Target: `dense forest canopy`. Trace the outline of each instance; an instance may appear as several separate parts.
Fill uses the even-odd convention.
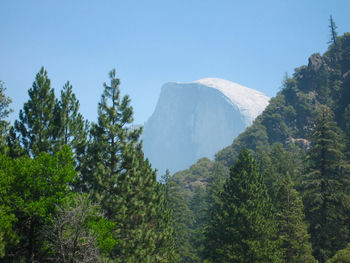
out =
[[[32,86],[28,91],[29,98],[12,126],[7,119],[11,111],[11,99],[7,97],[5,84],[0,81],[0,262],[321,262],[350,262],[350,50],[350,32],[337,37],[336,25],[331,17],[330,22],[331,39],[329,49],[323,55],[314,54],[310,57],[308,65],[297,68],[292,76],[286,76],[283,87],[261,115],[229,146],[217,153],[214,161],[203,158],[186,170],[171,175],[167,171],[159,183],[155,172],[143,154],[141,137],[142,129],[133,127],[133,112],[129,96],[121,96],[120,83],[115,70],[110,71],[108,82],[104,83],[96,122],[88,122],[79,112],[79,102],[74,93],[72,84],[68,82],[62,88],[60,96],[56,97],[47,72],[43,66],[36,75]]]

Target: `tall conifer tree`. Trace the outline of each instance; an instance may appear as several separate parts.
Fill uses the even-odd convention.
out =
[[[190,241],[190,237],[193,230],[189,227],[193,227],[194,219],[193,212],[189,208],[186,202],[185,198],[180,192],[180,188],[174,181],[170,175],[169,169],[168,171],[167,169],[165,174],[162,178],[163,186],[166,200],[167,200],[169,208],[171,211],[171,223],[175,232],[175,249],[181,258],[181,262],[199,262],[199,258],[196,256],[195,251]]]
[[[310,224],[311,241],[313,246],[314,255],[318,261],[322,263],[331,257],[338,250],[343,248],[349,240],[349,230],[347,220],[348,206],[346,200],[346,189],[349,185],[349,165],[345,162],[344,155],[344,145],[340,130],[333,119],[333,114],[329,108],[321,105],[319,108],[314,131],[312,135],[312,147],[309,152],[308,159],[308,171],[304,176],[303,182],[305,191],[304,198],[306,217]]]
[[[329,24],[331,40],[328,42],[334,44],[336,47],[337,43],[337,40],[338,34],[336,30],[337,30],[337,27],[333,19],[332,15],[331,14],[329,21],[330,24]]]
[[[51,83],[49,78],[48,78],[46,70],[42,67],[36,77],[32,87],[28,90],[29,100],[24,105],[22,110],[20,110],[19,117],[19,121],[15,121],[15,129],[20,135],[21,142],[25,150],[32,155],[37,155],[41,152],[53,152],[54,138],[54,117],[55,97],[53,88],[51,88]]]
[[[79,112],[80,105],[73,91],[72,85],[68,82],[67,82],[61,91],[61,95],[60,100],[55,102],[54,117],[55,151],[60,150],[65,145],[69,145],[74,153],[75,165],[78,176],[78,180],[74,184],[74,188],[77,190],[81,190],[83,185],[82,176],[83,167],[86,157],[88,142],[88,131],[89,125],[88,121],[84,121],[83,116]]]
[[[128,96],[121,97],[119,85],[120,81],[116,76],[116,70],[110,71],[110,85],[104,82],[104,91],[101,98],[101,102],[98,105],[98,123],[92,123],[91,132],[91,141],[88,151],[88,160],[86,160],[87,171],[84,171],[84,176],[87,183],[87,188],[92,190],[92,194],[96,201],[100,202],[108,217],[112,218],[116,211],[114,206],[117,198],[117,181],[121,173],[131,169],[132,156],[128,156],[127,153],[135,153],[136,149],[141,147],[139,140],[142,130],[141,128],[133,129],[130,126],[133,120],[133,111],[130,105],[130,100]]]
[[[231,169],[230,175],[225,184],[222,192],[220,192],[216,207],[211,212],[211,221],[206,233],[207,241],[207,250],[213,250],[208,259],[214,262],[281,262],[280,256],[275,239],[277,228],[273,214],[272,204],[267,192],[262,176],[258,172],[257,166],[254,160],[245,148]]]
[[[101,101],[98,106],[98,124],[92,124],[91,134],[92,140],[88,150],[88,165],[84,175],[87,183],[87,189],[91,191],[94,199],[100,203],[108,218],[118,224],[115,234],[119,242],[111,255],[116,262],[173,262],[175,257],[173,239],[173,231],[170,225],[170,219],[164,196],[163,190],[156,180],[156,175],[147,160],[144,160],[140,139],[142,129],[130,127],[133,120],[133,112],[128,95],[121,98],[119,86],[120,82],[116,75],[116,70],[111,70],[110,75],[110,85],[105,83]]]
[[[76,156],[82,155],[85,151],[87,143],[87,124],[84,120],[83,116],[79,112],[80,105],[73,91],[72,85],[68,81],[63,87],[61,91],[61,96],[60,100],[56,104],[55,112],[56,124],[56,146],[59,150],[65,144],[70,146],[74,152]]]
[[[312,254],[312,249],[309,240],[310,236],[307,231],[307,226],[304,220],[305,219],[302,200],[298,192],[294,189],[292,180],[288,172],[281,180],[278,186],[276,186],[277,190],[275,195],[277,206],[276,208],[277,212],[276,217],[278,224],[278,235],[281,242],[281,246],[283,250],[283,257],[286,263],[297,263],[301,262],[308,263],[315,263],[316,261]]]

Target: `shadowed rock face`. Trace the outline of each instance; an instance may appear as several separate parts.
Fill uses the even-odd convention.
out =
[[[250,112],[255,112],[260,113],[267,105],[269,98],[261,93],[238,85],[231,82],[218,79],[205,79],[190,83],[168,83],[163,86],[155,111],[145,125],[143,137],[145,155],[150,161],[153,167],[158,169],[159,175],[164,174],[165,170],[169,169],[171,173],[187,168],[194,163],[200,158],[205,157],[213,158],[214,154],[219,150],[232,143],[233,139],[248,126],[255,117]],[[255,107],[262,108],[249,111],[250,104],[244,102],[244,93],[249,97],[246,101],[256,98]],[[239,93],[240,102],[237,104],[232,96]],[[236,87],[229,87],[232,83]]]

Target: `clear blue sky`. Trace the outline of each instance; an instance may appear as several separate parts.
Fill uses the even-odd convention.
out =
[[[258,0],[254,1],[222,0],[208,1],[204,0],[114,1],[96,1],[0,0],[0,80],[4,81],[7,87],[7,93],[13,100],[12,107],[15,111],[11,116],[11,120],[18,118],[18,111],[28,99],[27,92],[41,66],[46,68],[57,96],[65,81],[70,80],[81,105],[81,111],[88,120],[95,121],[97,116],[97,104],[103,90],[102,83],[108,80],[108,73],[112,68],[116,68],[121,84],[122,94],[130,94],[135,113],[135,123],[142,124],[149,118],[155,107],[162,85],[168,81],[187,82],[206,77],[217,77],[229,80],[263,92],[273,97],[279,89],[285,72],[292,74],[295,68],[307,63],[308,57],[313,53],[326,51],[329,38],[328,17],[332,14],[337,25],[339,34],[350,31],[350,0],[344,0]]]

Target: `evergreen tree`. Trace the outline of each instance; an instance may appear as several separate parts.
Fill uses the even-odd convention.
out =
[[[166,170],[165,176],[162,176],[162,181],[164,189],[165,197],[167,201],[169,208],[171,212],[171,223],[173,228],[175,232],[174,241],[175,239],[175,249],[180,258],[180,262],[199,262],[199,259],[196,254],[195,250],[190,241],[194,219],[193,212],[189,208],[185,199],[183,195],[180,191],[180,187],[171,178],[169,170]]]
[[[350,161],[350,104],[345,108],[344,113],[344,123],[345,131],[346,145],[345,154],[348,161]]]
[[[287,149],[283,147],[282,143],[275,143],[271,148],[270,152],[266,152],[262,151],[258,153],[258,163],[263,176],[270,196],[275,206],[277,205],[280,200],[277,194],[279,189],[283,183],[288,172],[292,180],[299,181],[304,167],[303,163],[304,159],[305,152],[294,145],[288,145]]]
[[[86,183],[87,190],[92,190],[92,196],[94,200],[100,203],[108,218],[112,218],[116,211],[115,206],[116,199],[118,199],[116,186],[121,173],[131,169],[130,162],[133,161],[132,156],[128,156],[128,153],[135,153],[141,146],[139,140],[142,130],[141,128],[133,130],[130,126],[133,120],[133,111],[130,105],[130,100],[128,96],[121,98],[119,85],[120,81],[116,76],[116,70],[110,71],[111,84],[104,83],[104,91],[102,95],[101,101],[98,105],[98,123],[92,123],[91,132],[91,142],[88,147],[88,155],[85,161],[85,170],[83,172],[84,180]]]
[[[213,238],[215,233],[211,231],[215,230],[212,226],[216,224],[216,220],[215,213],[216,209],[220,209],[222,202],[220,198],[220,194],[223,190],[223,186],[229,175],[229,169],[218,162],[215,162],[212,174],[212,178],[209,182],[207,189],[207,208],[204,227],[203,226],[204,238],[203,242],[204,248],[202,258],[207,259],[215,258],[216,252],[216,248],[218,244],[216,242],[216,238]]]
[[[173,231],[170,225],[170,218],[162,188],[156,181],[156,174],[151,168],[150,164],[144,158],[139,139],[142,129],[129,127],[133,120],[133,112],[128,95],[121,98],[119,86],[120,81],[116,76],[116,70],[111,70],[110,75],[110,85],[104,84],[104,90],[101,101],[98,106],[98,124],[92,124],[91,134],[92,142],[89,146],[88,153],[89,159],[85,176],[87,187],[92,193],[93,198],[100,203],[107,217],[118,225],[115,234],[119,242],[111,254],[116,262],[172,262],[175,258],[173,239]]]
[[[5,92],[6,88],[3,83],[0,79],[0,152],[4,152],[5,151],[6,139],[8,137],[9,129],[9,123],[7,120],[8,116],[12,111],[12,110],[9,106],[11,102],[11,99],[5,95]]]
[[[55,111],[56,123],[55,127],[56,129],[56,148],[59,149],[64,145],[69,145],[72,149],[78,159],[84,153],[87,145],[87,124],[84,120],[83,116],[79,112],[80,104],[72,90],[72,86],[68,81],[63,87],[61,91],[61,96],[60,100],[56,105]]]
[[[88,142],[87,138],[89,125],[88,121],[84,121],[83,116],[79,112],[80,104],[72,90],[72,86],[68,81],[61,91],[61,95],[60,100],[55,102],[54,116],[55,126],[54,124],[55,148],[56,151],[60,149],[65,145],[69,145],[74,153],[75,165],[78,175],[78,179],[74,185],[75,190],[80,190],[83,188],[82,173],[84,169],[84,161],[86,157]]]
[[[207,194],[203,186],[197,186],[194,188],[194,192],[189,204],[189,207],[192,212],[194,216],[194,222],[191,231],[191,237],[190,241],[192,246],[195,250],[194,250],[196,258],[200,259],[204,251],[204,235],[203,230],[205,223],[207,208]]]
[[[329,21],[330,24],[329,24],[331,39],[329,43],[333,43],[336,47],[337,45],[337,38],[338,34],[336,30],[337,28],[337,27],[333,19],[332,15],[331,14]]]
[[[9,134],[7,137],[7,151],[8,149],[7,155],[13,158],[17,158],[22,156],[27,155],[26,151],[22,146],[20,142],[20,136],[18,136],[13,126],[11,126],[9,130]]]
[[[130,163],[130,168],[124,173],[119,178],[117,187],[118,197],[115,207],[116,211],[114,218],[118,225],[117,234],[119,242],[114,252],[114,256],[117,262],[177,262],[177,257],[175,251],[174,234],[170,219],[170,212],[167,208],[167,204],[164,195],[163,188],[156,181],[156,174],[151,168],[148,162],[143,160],[143,158],[137,158],[134,154]]]
[[[344,145],[342,139],[341,133],[333,119],[333,114],[329,108],[321,105],[319,108],[314,131],[312,135],[312,146],[308,155],[308,169],[303,179],[305,211],[307,219],[310,224],[311,241],[316,259],[323,263],[333,255],[337,250],[342,249],[349,240],[349,231],[347,221],[348,206],[346,200],[347,195],[346,190],[349,184],[349,165],[345,162],[344,155]]]
[[[277,212],[278,232],[279,240],[281,240],[281,246],[283,250],[283,255],[284,261],[288,263],[311,262],[317,262],[312,255],[312,249],[309,240],[310,236],[307,231],[307,226],[304,220],[305,216],[304,217],[302,200],[297,191],[294,189],[292,180],[288,172],[281,181],[276,194],[277,206],[276,208]]]
[[[28,90],[29,100],[24,105],[22,110],[20,110],[19,117],[19,121],[15,121],[15,129],[20,135],[21,142],[25,150],[30,154],[34,156],[39,154],[41,152],[53,152],[54,138],[54,116],[55,98],[54,91],[51,87],[50,79],[48,78],[46,70],[42,67],[36,77],[32,87]]]
[[[208,258],[214,262],[282,262],[279,258],[280,254],[277,248],[276,235],[277,230],[273,215],[272,204],[269,197],[262,177],[258,172],[258,168],[254,160],[245,148],[240,154],[234,165],[231,169],[230,175],[224,185],[223,190],[219,194],[217,205],[211,212],[211,221],[206,233],[207,241],[207,249],[213,249],[212,253]]]
[[[303,204],[298,192],[294,188],[292,177],[297,179],[301,168],[300,160],[296,153],[301,154],[300,149],[295,152],[295,148],[291,145],[287,151],[281,143],[275,143],[272,147],[269,153],[263,151],[258,154],[259,165],[266,182],[273,203],[278,225],[278,237],[281,242],[280,246],[283,252],[283,258],[285,262],[316,262],[311,253],[312,253],[311,246],[309,242],[309,235],[307,232],[307,226],[304,220]]]
[[[350,263],[350,243],[348,243],[346,247],[346,248],[343,249],[336,252],[336,253],[332,258],[327,261],[327,263]]]

